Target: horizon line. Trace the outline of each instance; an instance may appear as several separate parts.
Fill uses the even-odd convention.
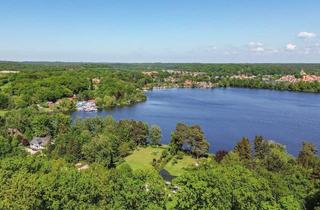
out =
[[[106,61],[64,61],[58,60],[54,61],[46,60],[0,60],[0,63],[6,63],[4,62],[13,63],[68,63],[91,64],[320,64],[320,62],[120,62],[116,61],[112,62]]]

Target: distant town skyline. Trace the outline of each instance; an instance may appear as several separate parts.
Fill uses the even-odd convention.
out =
[[[136,1],[124,0],[88,0],[69,1],[61,0],[50,1],[24,0],[2,0],[0,10],[0,60],[21,61],[103,62],[151,62],[182,62],[217,63],[320,63],[320,1],[314,0],[263,0],[259,1],[245,0],[229,0],[225,1],[207,0],[192,1],[188,0],[164,0],[160,1],[140,0]]]

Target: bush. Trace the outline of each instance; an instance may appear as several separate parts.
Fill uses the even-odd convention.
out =
[[[2,93],[0,93],[0,109],[4,109],[8,108],[9,102],[9,97],[6,95]]]
[[[184,153],[182,151],[178,151],[177,156],[176,154],[176,158],[181,160],[182,158],[183,160]]]
[[[161,155],[160,159],[165,159],[169,154],[168,150],[164,150]]]
[[[178,163],[178,161],[175,157],[172,161],[172,165],[174,165]]]

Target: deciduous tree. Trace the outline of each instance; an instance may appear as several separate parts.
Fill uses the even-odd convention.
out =
[[[156,125],[152,125],[150,131],[150,136],[151,144],[154,145],[159,145],[161,141],[162,136],[161,132],[161,128],[160,127]]]

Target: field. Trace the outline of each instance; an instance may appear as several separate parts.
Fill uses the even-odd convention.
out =
[[[0,110],[0,116],[4,116],[5,115],[7,111],[5,110]]]
[[[133,170],[149,168],[149,169],[153,168],[152,164],[152,160],[155,158],[156,159],[160,158],[161,154],[164,149],[164,147],[146,147],[144,148],[139,148],[136,150],[130,155],[125,158],[125,162],[128,163]]]
[[[175,165],[173,159],[172,159],[168,162],[164,168],[166,170],[172,175],[175,176],[179,176],[183,174],[185,170],[185,168],[187,168],[191,166],[195,166],[196,162],[196,159],[188,155],[184,155],[182,159],[181,160],[177,160],[177,164],[176,162]]]
[[[132,154],[125,158],[125,162],[130,165],[130,166],[133,170],[142,169],[149,169],[153,168],[152,163],[153,159],[159,159],[163,150],[165,149],[165,145],[161,147],[148,147],[142,148],[142,147],[134,151]],[[181,160],[177,160],[177,163],[173,164],[173,159],[172,159],[168,162],[164,168],[166,170],[172,175],[175,176],[179,176],[183,174],[186,168],[190,166],[194,166],[196,163],[196,159],[195,159],[190,156],[186,155],[185,154]]]

